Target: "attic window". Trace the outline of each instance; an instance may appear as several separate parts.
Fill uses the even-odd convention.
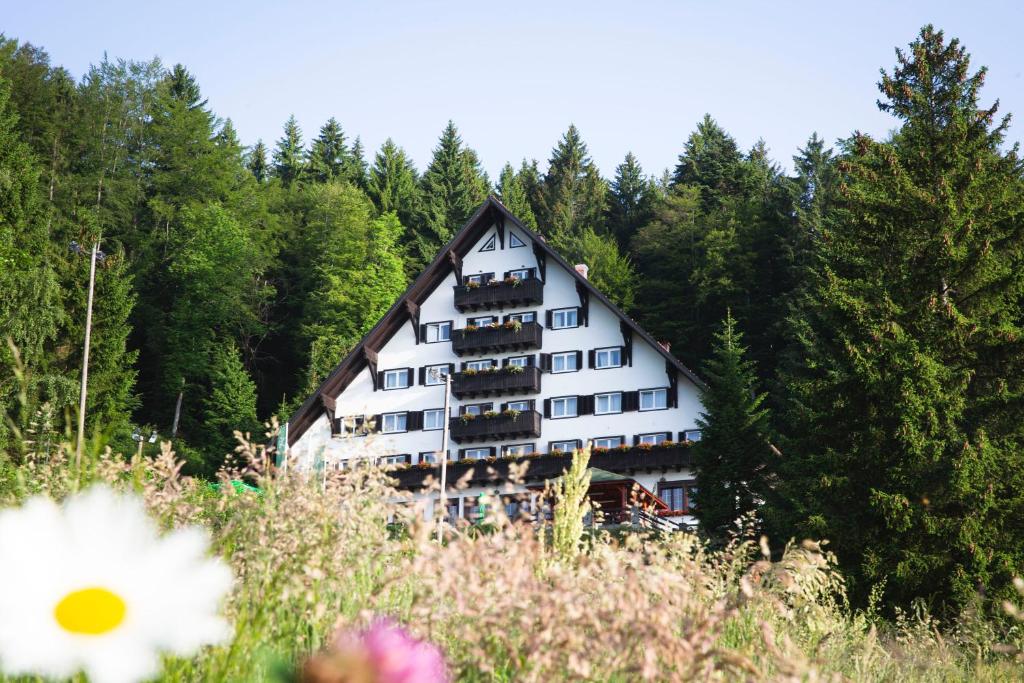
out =
[[[487,241],[483,245],[479,250],[480,252],[491,251],[495,250],[496,239],[496,235],[491,235]]]
[[[524,242],[514,233],[509,233],[509,248],[514,248],[527,246]]]

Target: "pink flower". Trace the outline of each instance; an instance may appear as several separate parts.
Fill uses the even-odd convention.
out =
[[[390,621],[381,619],[363,631],[343,631],[336,636],[332,650],[306,661],[301,679],[304,683],[449,683],[449,678],[441,651],[436,645],[416,639],[404,629]]]

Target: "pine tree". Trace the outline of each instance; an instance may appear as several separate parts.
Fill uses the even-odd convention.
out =
[[[859,133],[845,143],[834,213],[825,223],[809,297],[802,304],[795,336],[802,341],[805,363],[785,379],[793,389],[779,478],[782,486],[772,519],[784,533],[831,539],[857,597],[864,598],[873,585],[884,584],[888,597],[902,603],[918,597],[955,608],[972,599],[979,586],[995,599],[1024,568],[1024,540],[1018,530],[1024,506],[1024,463],[1019,456],[1024,438],[1016,400],[1024,393],[1021,303],[1024,299],[1024,256],[1022,172],[1016,149],[1001,151],[1009,117],[996,121],[996,106],[982,107],[979,100],[985,69],[971,73],[968,55],[959,43],[926,25],[908,51],[897,50],[897,67],[882,77],[880,109],[894,114],[903,126],[885,143]]]
[[[337,177],[341,177],[345,168],[352,163],[348,161],[349,153],[342,128],[335,118],[331,117],[321,128],[318,136],[313,142],[309,157],[309,170],[313,178],[319,182],[324,182]]]
[[[267,152],[266,146],[262,140],[258,140],[251,150],[248,157],[247,166],[257,182],[262,183],[268,179],[269,175],[269,170]]]
[[[429,165],[421,178],[420,187],[423,215],[423,219],[414,238],[414,248],[419,261],[426,264],[463,224],[482,201],[486,198],[487,190],[485,177],[474,152],[464,146],[453,121],[449,121],[442,133]]]
[[[301,179],[307,167],[307,160],[302,138],[302,132],[293,114],[285,123],[283,136],[278,142],[273,154],[274,170],[276,177],[280,178],[285,188]]]
[[[653,192],[650,182],[644,177],[642,169],[633,152],[628,152],[622,164],[616,167],[615,177],[610,186],[608,214],[607,218],[608,230],[618,241],[620,248],[626,249],[636,232],[653,218]]]
[[[586,264],[589,268],[588,277],[598,289],[614,303],[626,311],[630,311],[634,306],[636,282],[636,275],[629,258],[621,253],[613,235],[600,235],[588,228],[575,240],[571,251],[565,255],[573,261]]]
[[[766,395],[757,393],[754,363],[746,358],[746,350],[731,314],[727,315],[716,335],[712,356],[702,367],[702,375],[708,385],[702,394],[701,402],[704,409],[697,421],[703,436],[694,448],[693,465],[697,480],[696,515],[703,530],[711,535],[724,535],[741,516],[757,512],[767,494],[767,474],[770,463],[769,428],[769,412],[764,406]]]
[[[367,186],[367,192],[380,214],[394,212],[407,229],[415,225],[420,211],[421,203],[416,170],[404,150],[388,138],[376,155],[373,166],[369,171]],[[410,233],[406,239],[411,242],[413,237]]]
[[[533,230],[537,229],[536,219],[524,185],[522,179],[515,171],[510,163],[506,163],[501,172],[497,189],[498,196],[507,209],[525,225]]]
[[[607,186],[589,156],[587,147],[575,125],[571,125],[553,150],[548,169],[543,181],[542,201],[543,209],[538,217],[542,232],[557,249],[569,250],[574,239],[578,239],[587,228],[603,233]]]
[[[257,439],[260,435],[260,424],[257,418],[256,407],[257,396],[256,387],[241,361],[238,349],[233,343],[223,341],[213,346],[208,364],[210,369],[208,378],[209,389],[202,401],[203,451],[207,453],[205,473],[209,475],[214,474],[223,462],[224,456],[233,452],[237,443],[233,436],[235,430],[250,434]]]
[[[365,190],[367,189],[367,165],[365,158],[364,149],[360,137],[357,136],[353,145],[350,153],[344,160],[341,176],[358,187]]]
[[[707,113],[702,121],[698,123],[697,130],[688,138],[673,177],[673,184],[699,187],[702,197],[702,205],[705,210],[712,210],[720,206],[725,197],[738,194],[743,185],[742,156],[735,140]]]

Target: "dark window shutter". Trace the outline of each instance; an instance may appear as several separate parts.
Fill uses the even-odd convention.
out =
[[[594,410],[594,395],[579,395],[577,398],[577,415],[584,415],[593,414]]]
[[[510,271],[505,271],[503,275],[503,279],[505,279],[509,277]]]
[[[460,366],[460,370],[464,372],[465,371],[467,366],[467,362],[461,362]]]
[[[418,343],[422,341],[426,341],[426,332],[427,324],[419,324],[419,336],[416,343]]]
[[[427,369],[425,365],[419,368],[419,375],[418,382],[420,386],[426,384],[425,380],[426,378],[426,373]]]
[[[466,449],[463,448],[458,450],[458,459],[462,460],[465,456],[465,453]]]
[[[544,399],[543,406],[543,415],[546,419],[551,417],[551,399]]]
[[[590,349],[592,350],[588,350],[588,368],[595,368],[595,359],[596,353],[594,349]]]
[[[448,371],[449,375],[454,374],[455,370],[455,364],[453,363],[449,363],[448,366]]]
[[[373,424],[371,429],[368,431],[377,432],[382,431],[383,425],[383,414],[376,414],[372,416],[372,420]]]
[[[375,388],[375,390],[384,388],[384,371],[377,371],[377,382]]]
[[[541,371],[550,372],[551,368],[551,353],[539,353],[540,361],[540,367]]]
[[[501,403],[500,406],[500,412],[504,412],[507,408],[508,403]]]
[[[414,386],[415,380],[414,368],[409,368],[407,372],[407,386]]]
[[[534,367],[536,364],[536,359],[535,355],[531,354],[526,357],[527,361],[527,366],[530,367]]]
[[[672,408],[678,408],[678,386],[670,386],[667,390],[667,407]]]
[[[331,435],[334,436],[341,434],[341,418],[329,418],[330,430]]]
[[[552,327],[552,323],[553,315],[552,310],[545,310],[545,324],[546,328],[551,329]]]
[[[407,431],[423,430],[423,411],[409,411],[407,414]]]
[[[490,448],[489,446],[489,451],[490,457],[495,457],[496,455],[496,448],[495,446],[491,446]]]
[[[509,359],[507,358],[503,359],[502,359],[501,363],[502,367],[505,367],[509,365]]]
[[[639,445],[640,441],[640,435],[634,435],[633,440],[633,444],[634,446]]]
[[[576,366],[577,370],[582,369],[583,355],[581,350],[576,350]]]
[[[665,440],[670,441],[672,440],[672,432],[664,432]]]
[[[623,412],[632,411],[637,411],[639,408],[639,391],[628,391],[626,392],[622,392],[622,396],[621,403]]]

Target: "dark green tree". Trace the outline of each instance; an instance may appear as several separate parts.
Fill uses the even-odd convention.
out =
[[[266,146],[262,140],[258,140],[251,150],[248,157],[247,166],[257,182],[262,183],[268,179],[269,173],[267,150]]]
[[[743,157],[735,141],[710,115],[706,114],[702,121],[698,123],[696,131],[689,136],[674,172],[673,184],[699,187],[701,193],[703,209],[710,210],[719,207],[725,197],[738,195],[744,183],[742,163]]]
[[[649,180],[644,176],[641,166],[633,153],[629,152],[622,163],[616,167],[615,177],[609,187],[607,225],[608,230],[618,241],[620,248],[626,249],[637,231],[653,218],[654,189]]]
[[[544,177],[541,196],[542,210],[538,217],[541,230],[557,249],[570,250],[574,239],[579,238],[587,228],[599,233],[604,232],[604,214],[606,206],[607,186],[589,156],[587,147],[575,125],[571,125],[553,150],[548,169]]]
[[[1015,148],[1001,150],[1009,117],[996,120],[997,106],[982,106],[979,101],[985,70],[971,71],[968,54],[960,44],[927,25],[906,52],[898,49],[896,69],[882,75],[880,108],[896,116],[902,126],[884,143],[858,133],[845,142],[834,214],[825,223],[809,295],[801,307],[795,335],[801,342],[805,362],[785,379],[793,390],[779,472],[780,494],[771,516],[781,533],[831,539],[856,595],[863,600],[873,585],[882,584],[891,600],[902,603],[919,597],[954,609],[972,600],[979,587],[995,599],[1024,568],[1024,539],[1018,529],[1024,506],[1024,468],[1019,400],[1024,393],[1024,356],[1021,303],[1024,297],[1024,198],[1021,165]]]
[[[303,143],[301,130],[293,114],[285,123],[283,136],[278,142],[273,155],[274,173],[286,188],[294,182],[300,180],[307,168],[307,155]]]
[[[319,182],[324,182],[337,177],[342,177],[343,171],[350,163],[348,159],[349,152],[344,133],[340,125],[335,118],[331,117],[320,129],[318,137],[313,141],[309,156],[309,170],[312,177]]]
[[[421,201],[417,173],[415,168],[403,149],[388,138],[377,154],[368,175],[367,192],[380,214],[394,212],[407,229],[406,244],[412,242],[414,234],[409,228],[417,224],[418,218],[421,213]]]
[[[708,534],[723,536],[741,516],[757,512],[768,493],[767,476],[771,462],[769,439],[769,412],[764,406],[766,395],[757,392],[755,366],[747,357],[741,334],[737,329],[729,312],[715,336],[712,355],[702,367],[702,377],[708,384],[701,397],[703,409],[697,421],[703,436],[694,448],[693,465],[697,480],[696,515],[703,530]]]
[[[524,185],[522,179],[513,168],[510,163],[506,163],[501,172],[498,185],[496,189],[498,196],[507,209],[525,225],[530,228],[536,230],[537,226],[536,219]]]
[[[342,170],[342,177],[362,189],[367,190],[367,165],[363,146],[360,137],[357,136],[354,142],[350,153],[345,159]]]
[[[203,450],[208,453],[204,468],[207,475],[215,474],[225,456],[233,452],[237,442],[232,434],[236,430],[255,438],[261,437],[261,427],[256,414],[257,391],[255,385],[242,363],[238,349],[233,343],[223,341],[212,346],[210,359],[207,364],[210,369],[208,378],[209,390],[201,400],[202,414]]]

